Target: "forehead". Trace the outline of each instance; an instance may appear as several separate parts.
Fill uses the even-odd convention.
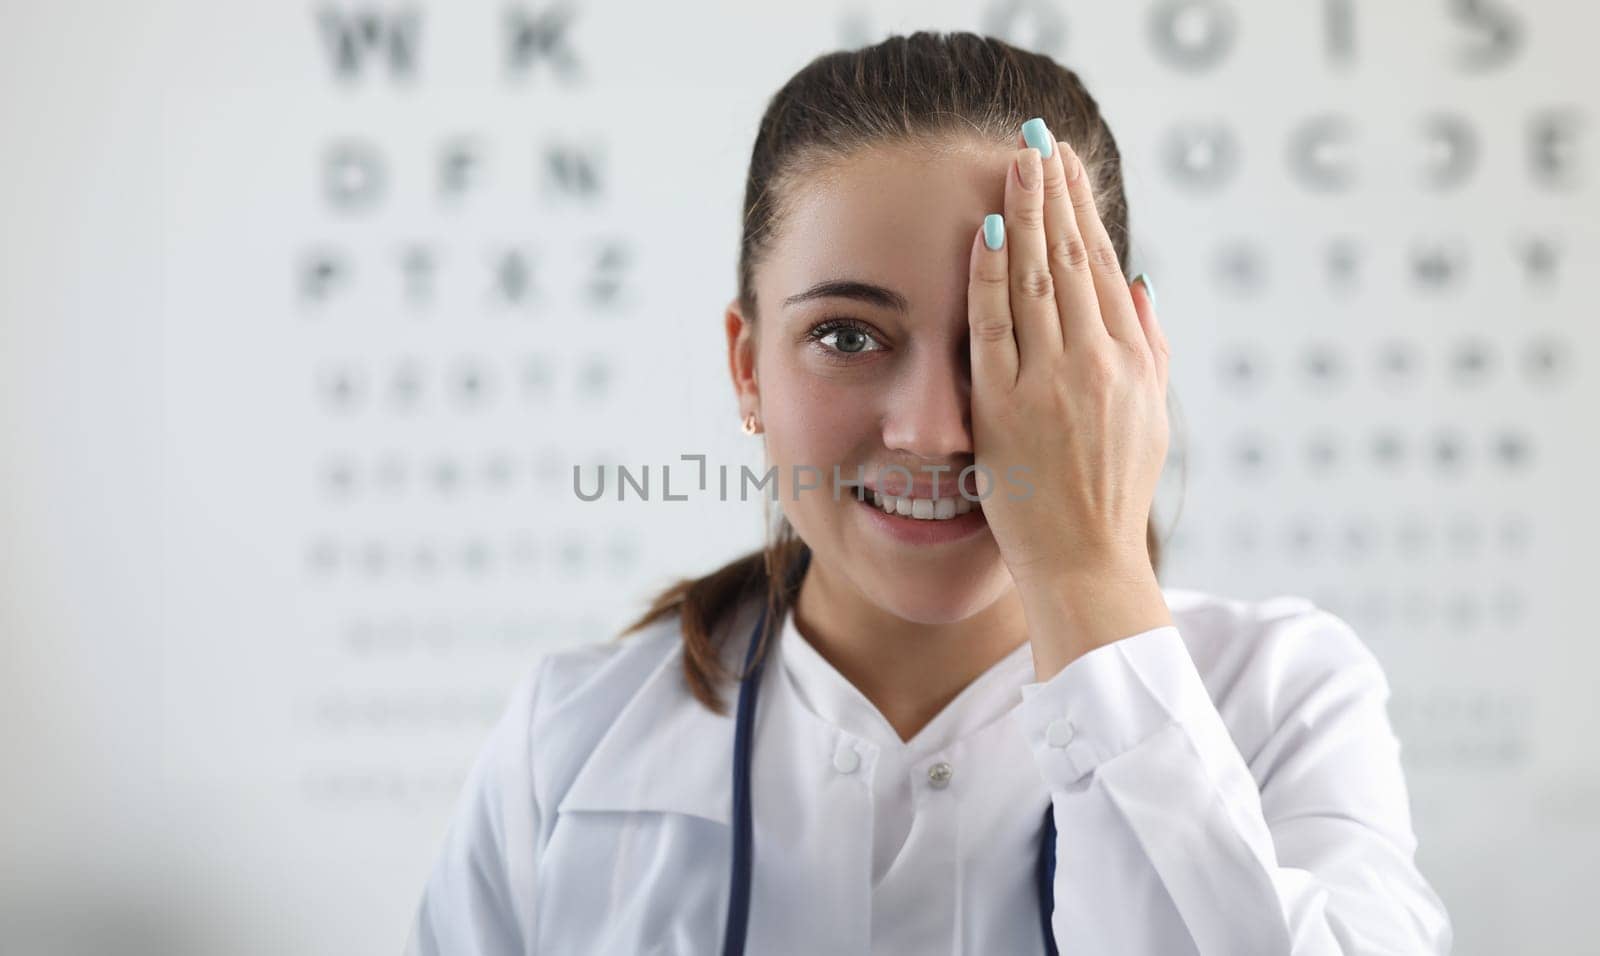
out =
[[[1005,179],[1014,150],[1009,146],[946,142],[938,144],[896,144],[862,149],[788,185],[784,217],[758,280],[781,302],[784,297],[827,279],[849,278],[886,285],[905,295],[913,309],[941,306],[966,295],[969,255],[974,236],[986,214],[1003,210]]]

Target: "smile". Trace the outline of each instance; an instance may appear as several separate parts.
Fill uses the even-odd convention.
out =
[[[877,531],[900,543],[918,547],[928,547],[967,539],[987,530],[987,522],[980,503],[971,501],[959,495],[951,498],[919,499],[888,495],[875,491],[869,500],[851,495],[849,501],[862,511],[867,521]]]
[[[973,510],[975,503],[960,495],[935,499],[888,495],[878,491],[873,491],[873,502],[886,513],[919,520],[931,520],[938,521],[949,520]]]

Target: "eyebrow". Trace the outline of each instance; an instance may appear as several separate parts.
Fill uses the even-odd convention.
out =
[[[848,298],[904,312],[908,311],[908,303],[905,297],[892,289],[866,282],[836,279],[819,282],[801,293],[790,296],[784,300],[784,308],[815,299],[824,298]]]

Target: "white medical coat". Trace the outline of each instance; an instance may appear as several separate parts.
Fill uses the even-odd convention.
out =
[[[1044,682],[1033,682],[1031,650],[1002,660],[907,743],[808,646],[786,617],[758,698],[752,766],[754,852],[748,954],[1043,953],[1033,872],[1045,809],[1052,806],[1057,833],[1052,930],[1062,954],[1249,956],[1253,954],[1447,954],[1453,940],[1448,912],[1419,871],[1399,748],[1385,710],[1390,688],[1377,660],[1342,619],[1296,596],[1249,601],[1163,588],[1174,622],[1090,651]],[[713,954],[720,951],[730,882],[734,686],[723,690],[730,714],[718,717],[695,701],[684,681],[676,616],[622,640],[549,652],[525,676],[470,774],[411,928],[407,953],[488,956],[520,954]],[[739,666],[759,607],[751,600],[726,624],[725,661]]]

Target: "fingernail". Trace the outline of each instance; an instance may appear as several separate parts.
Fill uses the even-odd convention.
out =
[[[999,214],[990,214],[985,217],[983,224],[983,234],[986,247],[992,251],[1000,249],[1004,240],[1004,227],[1003,216]]]
[[[1052,156],[1054,148],[1054,139],[1042,118],[1035,117],[1025,122],[1022,126],[1022,132],[1028,146],[1038,149],[1042,157],[1047,159]]]
[[[1134,281],[1143,283],[1153,307],[1157,304],[1157,299],[1155,290],[1153,286],[1152,281],[1147,273],[1140,273]]]

